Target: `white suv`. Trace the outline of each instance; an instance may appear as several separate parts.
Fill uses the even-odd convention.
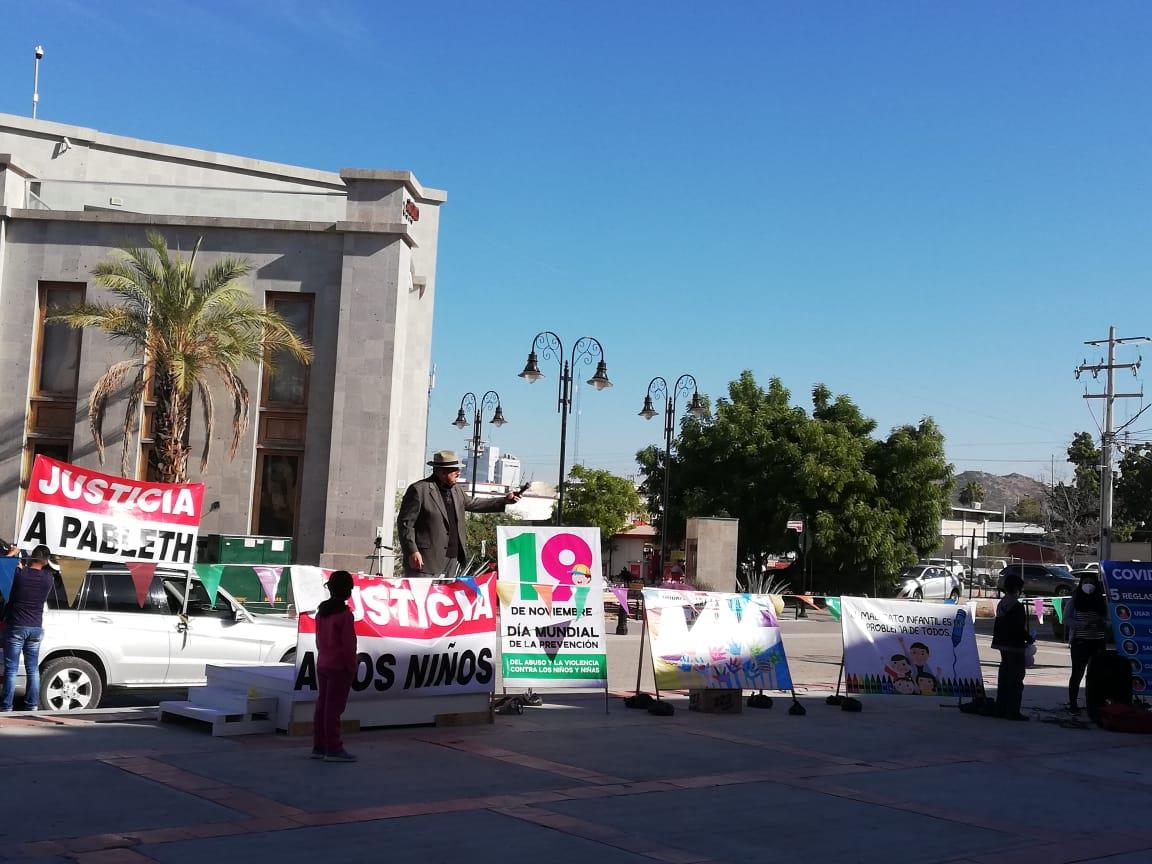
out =
[[[222,588],[213,605],[204,586],[194,576],[188,584],[184,573],[160,571],[153,580],[142,608],[138,602],[133,580],[127,570],[92,566],[69,609],[63,584],[58,575],[44,615],[44,636],[40,653],[41,686],[40,707],[46,710],[96,709],[108,687],[147,688],[204,684],[206,665],[250,665],[295,661],[296,622],[285,617],[251,613]],[[190,586],[186,617],[182,615],[186,583]]]
[[[929,558],[920,562],[920,563],[942,568],[949,572],[958,579],[963,581],[967,575],[967,567],[957,559],[939,558]]]

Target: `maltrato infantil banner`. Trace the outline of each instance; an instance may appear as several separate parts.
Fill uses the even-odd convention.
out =
[[[969,698],[984,695],[982,675],[973,624],[975,615],[975,604],[965,606],[843,596],[840,601],[844,651],[844,674],[847,692],[857,694],[918,695]]]

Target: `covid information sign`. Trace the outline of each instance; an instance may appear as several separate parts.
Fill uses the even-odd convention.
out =
[[[1145,694],[1152,690],[1152,563],[1106,561],[1101,565],[1110,605],[1110,616],[1118,654],[1129,661],[1132,673],[1132,689],[1135,694]]]

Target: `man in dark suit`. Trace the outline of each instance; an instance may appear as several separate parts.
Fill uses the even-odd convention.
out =
[[[429,463],[433,470],[431,475],[410,485],[407,489],[400,507],[397,523],[400,543],[404,557],[405,575],[411,577],[454,576],[467,559],[465,544],[465,512],[499,512],[520,499],[519,492],[511,491],[504,497],[487,499],[468,497],[457,485],[462,467],[454,451],[437,451]]]

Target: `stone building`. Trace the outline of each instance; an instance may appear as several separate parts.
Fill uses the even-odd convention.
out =
[[[172,248],[187,252],[201,239],[200,267],[227,255],[247,257],[255,267],[247,280],[255,301],[280,310],[315,347],[315,360],[309,368],[287,363],[242,370],[252,398],[251,424],[235,460],[227,460],[232,410],[223,389],[214,390],[217,413],[212,462],[202,477],[194,455],[189,477],[207,484],[202,532],[292,536],[298,562],[361,569],[379,533],[390,542],[397,491],[423,473],[427,388],[434,299],[439,208],[447,194],[423,186],[408,171],[351,169],[336,173],[115,136],[89,129],[0,114],[0,363],[7,397],[0,401],[0,536],[15,535],[31,460],[37,452],[96,469],[99,465],[87,418],[87,393],[110,364],[128,355],[98,331],[77,332],[42,320],[47,306],[108,298],[90,277],[91,268],[125,245],[144,245],[147,230],[161,232]],[[124,393],[108,410],[106,473],[119,473]],[[136,476],[147,475],[149,403],[141,410],[145,436],[132,447]],[[199,453],[206,429],[197,415],[190,431],[193,454]]]

